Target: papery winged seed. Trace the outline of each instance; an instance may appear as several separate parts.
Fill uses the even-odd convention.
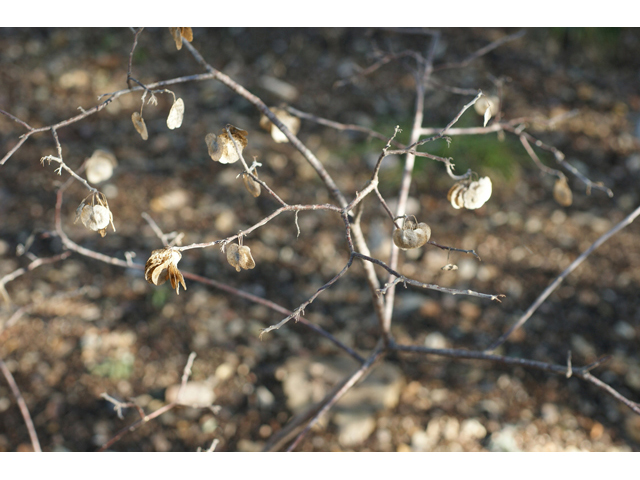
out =
[[[489,97],[482,95],[474,105],[475,112],[480,115],[485,115],[487,108],[490,108],[490,115],[494,116],[498,113],[499,107],[500,102],[498,96],[489,96]]]
[[[243,173],[243,181],[246,189],[252,196],[257,197],[261,194],[261,185],[257,182],[250,176],[247,173]],[[253,173],[257,178],[257,171]]]
[[[459,209],[463,206],[460,195],[466,187],[462,182],[458,182],[452,186],[448,193],[447,197],[450,202],[454,208]]]
[[[108,226],[111,220],[111,213],[108,208],[101,205],[85,205],[82,210],[81,215],[81,219],[84,226],[94,231],[102,230]]]
[[[170,31],[174,39],[176,46],[177,50],[180,50],[182,47],[182,38],[181,31],[180,27],[170,27]]]
[[[161,285],[166,281],[166,277],[160,278],[161,273],[168,267],[169,261],[165,262],[152,268],[151,273],[151,280],[153,284],[157,285]]]
[[[86,172],[87,180],[92,183],[99,183],[107,180],[112,176],[113,170],[117,163],[115,156],[107,151],[98,149],[94,151],[91,157],[86,162]]]
[[[485,128],[492,115],[491,112],[492,109],[490,104],[488,104],[484,114],[484,123],[483,125]]]
[[[487,202],[491,196],[492,190],[492,185],[489,177],[480,177],[477,181],[471,182],[469,186],[462,196],[464,207],[468,209],[475,209],[479,208]]]
[[[148,140],[148,133],[146,125],[143,118],[139,112],[134,112],[132,115],[132,122],[137,132],[139,133],[143,140]]]
[[[167,120],[167,125],[169,129],[174,129],[179,128],[182,124],[184,113],[184,103],[182,99],[178,98],[173,104],[169,113]]]
[[[241,271],[240,263],[239,246],[236,244],[232,244],[227,246],[226,251],[226,255],[228,263],[234,267],[238,273]]]
[[[290,114],[284,109],[276,107],[271,107],[270,109],[275,115],[287,128],[294,136],[298,133],[300,126],[300,119]],[[276,143],[285,143],[289,141],[288,139],[277,126],[270,121],[269,118],[263,115],[260,120],[260,126],[264,129],[270,132],[273,139]]]
[[[226,254],[229,264],[234,267],[238,273],[243,269],[253,269],[255,266],[255,262],[251,255],[250,248],[247,246],[240,246],[236,244],[227,245]]]
[[[241,246],[238,251],[240,258],[240,262],[239,260],[240,266],[244,269],[253,269],[255,266],[255,262],[251,254],[249,246]]]
[[[190,27],[180,27],[179,26],[182,37],[188,41],[191,42],[193,41],[193,35],[192,28]]]
[[[239,160],[239,156],[234,143],[227,133],[226,128],[223,128],[220,134],[216,136],[212,133],[206,135],[205,139],[208,149],[210,157],[214,160],[224,164],[233,163]],[[232,137],[235,141],[240,152],[241,153],[248,143],[246,131],[233,126],[229,124],[229,131]]]
[[[431,233],[431,229],[429,225],[423,222],[421,222],[417,225],[417,229],[418,229],[422,230],[425,234],[425,243],[430,239]]]
[[[431,231],[430,227],[425,223],[416,224],[408,219],[404,224],[402,228],[396,229],[393,234],[393,240],[395,245],[399,248],[405,250],[422,247],[427,242],[430,237]]]
[[[232,125],[228,125],[229,131],[234,139],[238,142],[241,149],[247,146],[248,142],[248,132],[242,129],[236,127]],[[228,138],[227,131],[226,133],[226,128],[222,128],[222,134]]]
[[[553,191],[553,195],[555,200],[562,206],[567,207],[572,204],[572,192],[565,178],[561,177],[556,180]]]
[[[205,142],[207,146],[210,157],[215,161],[219,161],[222,155],[222,149],[219,144],[217,135],[213,133],[210,133],[205,136]]]

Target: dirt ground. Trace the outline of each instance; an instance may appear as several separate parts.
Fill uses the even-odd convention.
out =
[[[564,208],[553,199],[554,178],[537,168],[514,135],[465,136],[424,150],[453,158],[459,174],[470,168],[493,179],[493,197],[479,210],[454,210],[446,197],[452,182],[439,162],[418,159],[410,193],[409,211],[430,225],[434,242],[477,252],[482,259],[429,246],[401,254],[401,273],[429,284],[507,295],[501,302],[398,287],[392,330],[397,343],[480,350],[504,332],[580,253],[637,207],[640,201],[640,30],[631,29],[535,29],[458,69],[436,71],[425,101],[425,126],[444,127],[474,94],[458,95],[450,87],[498,94],[495,79],[503,79],[503,119],[526,117],[529,133],[564,152],[568,162],[589,178],[613,190],[613,198],[595,189],[588,195],[582,182],[566,171],[574,203]],[[296,414],[320,399],[356,365],[347,354],[301,324],[291,323],[259,340],[260,330],[283,319],[282,314],[190,279],[178,297],[169,285],[149,285],[140,270],[118,267],[74,253],[63,261],[38,267],[5,284],[7,298],[0,300],[0,353],[26,400],[44,451],[94,451],[140,416],[134,408],[125,409],[122,420],[101,394],[135,402],[149,414],[172,399],[191,351],[196,353],[188,394],[194,404],[215,404],[218,409],[178,407],[119,439],[111,451],[195,451],[217,441],[219,451],[259,451]],[[288,143],[276,143],[259,125],[260,116],[253,106],[217,81],[181,83],[170,87],[186,104],[182,127],[169,131],[165,120],[173,100],[170,94],[158,95],[158,104],[143,107],[150,138],[144,142],[131,125],[131,114],[140,108],[140,93],[123,95],[101,112],[58,131],[65,161],[75,170],[98,148],[110,150],[119,161],[112,178],[97,186],[107,196],[117,231],[102,237],[72,220],[87,191],[78,181],[65,190],[61,226],[73,241],[86,248],[141,264],[162,244],[140,213],[147,212],[164,232],[183,232],[183,245],[220,240],[252,225],[279,207],[267,194],[254,199],[243,188],[239,166],[211,162],[203,137],[231,123],[250,132],[244,157],[261,161],[260,177],[289,204],[316,204],[335,201],[302,156]],[[603,391],[583,381],[520,368],[407,354],[386,357],[367,379],[329,413],[297,448],[304,451],[640,451],[640,417]],[[408,142],[415,102],[411,56],[340,85],[387,53],[413,49],[426,55],[431,37],[388,30],[348,29],[194,29],[193,43],[207,61],[271,105],[286,104],[329,120],[368,127],[390,136],[399,124],[401,141]],[[608,354],[613,358],[592,373],[632,400],[640,400],[640,227],[637,221],[603,244],[566,280],[498,353],[564,365],[569,349],[576,367]],[[0,108],[36,127],[54,124],[96,104],[98,95],[124,89],[133,34],[127,29],[4,29],[0,29]],[[292,214],[283,214],[247,237],[257,267],[236,273],[217,247],[184,251],[179,268],[240,289],[293,310],[342,269],[348,258],[343,223],[334,212],[301,212],[299,237]],[[28,253],[47,258],[64,251],[54,232],[56,189],[70,177],[38,159],[57,152],[49,132],[33,135],[0,169],[0,279],[31,262]],[[305,317],[366,356],[380,335],[363,269],[356,261],[348,274],[306,309]],[[299,137],[317,156],[349,199],[364,187],[384,142],[303,120]],[[178,52],[168,29],[149,29],[142,32],[133,60],[132,75],[145,84],[204,71],[184,47]],[[514,29],[443,29],[435,66],[459,61]],[[3,375],[0,379],[0,451],[29,451],[32,447],[19,407]],[[391,232],[384,212],[373,196],[365,201],[363,227],[373,255],[387,262]],[[401,182],[402,158],[386,158],[381,175],[381,193],[393,206]],[[0,155],[5,156],[26,129],[0,114]],[[482,117],[470,109],[456,126],[482,126]],[[542,120],[575,110],[576,114],[549,127]],[[556,168],[552,154],[538,149],[542,163]],[[458,270],[442,271],[446,263],[457,264]]]

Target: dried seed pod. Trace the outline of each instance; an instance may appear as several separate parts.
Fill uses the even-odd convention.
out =
[[[107,180],[112,176],[113,170],[117,165],[117,161],[114,155],[107,151],[98,149],[94,151],[91,157],[87,161],[85,165],[86,167],[86,176],[88,181],[92,183],[99,183]]]
[[[498,113],[500,104],[499,98],[496,96],[483,96],[478,99],[478,101],[474,104],[474,108],[477,114],[485,116],[488,108],[490,117],[494,116]]]
[[[194,41],[193,40],[193,35],[192,28],[190,27],[178,27],[180,28],[180,32],[183,38],[190,42]]]
[[[298,133],[300,126],[300,118],[291,115],[284,109],[276,107],[271,107],[270,109],[276,116],[291,132],[294,136]],[[270,132],[274,141],[278,143],[285,143],[289,141],[287,137],[283,134],[281,130],[272,123],[267,116],[262,115],[260,121],[261,128]]]
[[[215,134],[210,133],[205,136],[205,142],[208,148],[208,152],[212,160],[225,164],[237,162],[240,157],[232,140],[227,133],[226,128],[223,128],[220,134],[216,136]],[[239,152],[242,153],[243,149],[247,146],[248,142],[247,138],[248,132],[233,126],[229,125],[229,130],[233,139],[237,145]]]
[[[471,182],[466,190],[462,195],[465,209],[475,209],[479,208],[487,202],[491,196],[492,192],[492,184],[489,177],[482,177],[475,181]]]
[[[110,210],[105,196],[101,192],[97,192],[91,194],[81,202],[76,211],[75,223],[80,219],[85,227],[93,231],[97,231],[103,238],[106,234],[106,228],[110,223],[115,233],[115,227],[113,224],[113,216]]]
[[[193,35],[191,27],[169,27],[170,31],[175,42],[177,50],[180,50],[182,47],[182,38],[190,42],[193,40]]]
[[[261,194],[261,185],[245,172],[243,175],[243,181],[246,189],[252,196],[257,197]],[[254,176],[258,177],[257,170],[253,172]]]
[[[184,113],[184,103],[182,99],[178,98],[173,104],[170,110],[167,120],[167,125],[169,129],[179,128],[182,124]]]
[[[563,176],[556,180],[553,191],[553,195],[555,200],[562,206],[567,207],[572,204],[572,192],[570,188],[567,183],[566,178]]]
[[[154,250],[151,254],[145,265],[145,279],[150,283],[157,285],[161,285],[169,279],[173,289],[179,294],[180,283],[186,291],[187,288],[183,276],[177,267],[177,265],[181,258],[181,253],[169,247],[165,247],[167,248]],[[162,275],[164,270],[167,270],[166,275]]]
[[[134,112],[132,115],[132,121],[135,128],[138,133],[139,133],[143,140],[148,140],[148,133],[146,125],[143,118],[139,112]]]
[[[459,209],[463,207],[463,202],[461,194],[465,189],[466,191],[467,185],[463,182],[456,182],[451,188],[448,193],[447,198],[450,202],[454,208]]]
[[[81,220],[84,226],[94,231],[104,231],[112,219],[112,215],[109,209],[101,205],[84,205],[84,206],[81,212]],[[104,237],[104,233],[100,234]]]
[[[452,186],[448,193],[447,198],[455,209],[459,209],[463,207],[469,209],[476,209],[481,207],[491,197],[492,191],[492,184],[489,177],[482,177],[475,181],[471,181],[465,180],[458,182]]]
[[[243,269],[252,269],[255,267],[255,263],[252,257],[248,246],[240,246],[236,244],[231,244],[226,247],[226,254],[229,264],[235,267],[236,271],[239,272]]]
[[[429,239],[431,234],[431,228],[425,223],[416,223],[410,220],[405,220],[402,227],[395,230],[393,234],[393,240],[395,245],[402,250],[405,250],[422,247]]]

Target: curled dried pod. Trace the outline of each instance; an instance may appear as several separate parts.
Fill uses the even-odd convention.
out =
[[[479,208],[487,202],[491,196],[492,192],[492,184],[489,177],[481,177],[476,181],[472,181],[469,185],[467,189],[462,195],[465,209],[475,209]]]
[[[229,264],[235,267],[236,271],[239,272],[243,269],[253,269],[255,266],[255,262],[251,254],[249,247],[235,244],[231,244],[226,247],[226,254]]]
[[[85,165],[86,169],[86,176],[88,181],[92,183],[99,183],[107,180],[112,176],[113,170],[117,165],[117,160],[113,154],[104,150],[99,149],[94,151],[91,157],[87,161]]]
[[[261,185],[245,172],[242,174],[245,187],[252,196],[257,197],[261,194]],[[258,175],[257,170],[252,173],[257,179]]]
[[[405,219],[401,228],[397,228],[393,233],[393,240],[395,245],[399,248],[405,250],[422,247],[429,239],[431,234],[431,228],[425,223],[418,223]]]
[[[132,115],[132,122],[136,130],[140,135],[143,140],[148,140],[148,133],[146,125],[143,118],[139,112],[134,112]]]
[[[459,209],[464,206],[461,194],[466,190],[467,186],[464,182],[456,182],[451,188],[448,193],[447,198],[454,208]]]
[[[167,248],[154,250],[151,254],[145,265],[145,279],[150,283],[157,285],[162,285],[169,279],[173,289],[179,294],[180,283],[186,291],[187,288],[183,276],[177,266],[182,256],[180,252],[169,247],[165,247]],[[162,274],[166,269],[166,275]]]
[[[283,108],[271,107],[270,109],[275,115],[287,128],[294,136],[298,133],[300,126],[300,119],[290,114]],[[265,130],[270,132],[274,141],[278,143],[285,143],[289,141],[279,128],[272,123],[267,116],[262,115],[260,121],[260,126]]]
[[[492,184],[489,177],[482,177],[475,181],[464,180],[456,183],[451,188],[448,193],[447,198],[454,208],[458,209],[462,208],[471,209],[475,209],[479,208],[487,202],[491,196],[492,192]]]
[[[247,137],[248,132],[228,124],[231,135],[230,138],[225,127],[220,134],[209,133],[205,137],[205,142],[208,148],[208,152],[212,160],[225,164],[237,162],[240,158],[238,151],[241,153],[248,143]],[[235,145],[233,141],[235,139]]]
[[[169,129],[173,129],[178,128],[182,125],[184,114],[184,103],[182,99],[178,98],[173,104],[170,110],[167,120],[167,125]]]
[[[563,176],[557,179],[554,186],[553,193],[554,198],[561,206],[567,207],[571,205],[573,199],[571,190],[567,183],[566,178]]]

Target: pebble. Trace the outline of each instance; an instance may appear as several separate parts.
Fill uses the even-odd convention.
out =
[[[429,348],[440,349],[444,349],[449,347],[448,343],[446,339],[442,333],[438,332],[432,332],[426,336],[424,342],[424,346]]]
[[[517,452],[521,451],[515,438],[516,430],[514,426],[508,425],[501,430],[491,435],[488,447],[490,451],[499,452]]]
[[[462,441],[475,440],[479,440],[483,439],[487,435],[487,431],[480,421],[474,418],[466,419],[461,423],[460,430],[459,439]]]
[[[334,415],[333,421],[338,427],[338,438],[341,445],[345,447],[353,447],[361,444],[373,433],[376,427],[375,417],[371,414],[352,412],[339,412]]]

